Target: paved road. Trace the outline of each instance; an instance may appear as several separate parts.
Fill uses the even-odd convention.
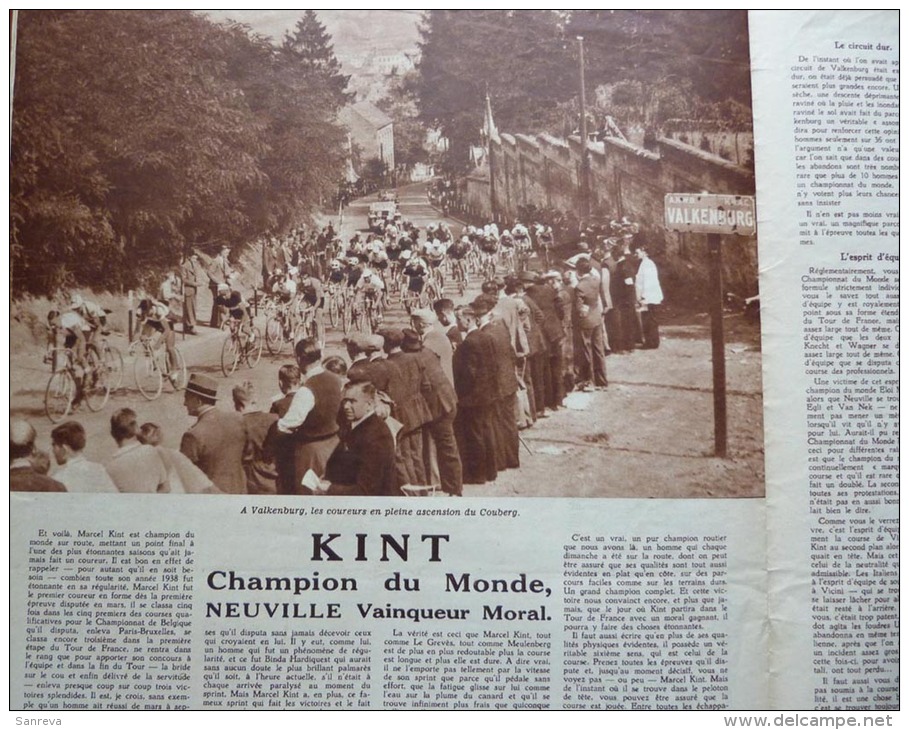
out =
[[[522,434],[527,447],[521,451],[522,468],[504,472],[494,484],[464,487],[465,496],[621,497],[642,498],[756,497],[764,495],[764,479],[760,336],[754,326],[731,317],[726,347],[729,420],[729,460],[711,458],[713,438],[709,320],[703,315],[688,313],[661,328],[661,348],[607,358],[610,386],[606,392],[572,394],[564,408]],[[104,461],[115,448],[107,430],[112,409],[125,406],[135,408],[141,421],[153,421],[163,425],[166,445],[177,447],[183,431],[191,425],[179,394],[164,394],[159,401],[145,402],[134,389],[118,394],[101,414],[77,413],[89,432],[88,457]],[[265,355],[256,370],[241,369],[231,378],[223,378],[220,371],[220,351],[224,335],[204,328],[201,336],[178,342],[192,371],[209,373],[219,380],[222,394],[228,396],[233,385],[249,379],[265,405],[277,389],[277,367],[291,359],[289,354],[276,359]],[[28,416],[39,430],[39,445],[48,448],[51,425],[43,414],[43,390],[48,374],[38,356],[12,358],[11,414]],[[422,227],[440,215],[428,205],[423,184],[399,190],[403,214]],[[352,204],[346,213],[341,232],[349,238],[355,228],[365,226],[369,199]],[[342,352],[341,334],[329,329],[326,353]],[[388,312],[387,323],[403,327],[407,318],[400,309]],[[202,293],[202,309],[208,311],[207,293]],[[476,296],[476,283],[463,298]],[[451,220],[455,233],[461,227]]]
[[[109,417],[117,408],[130,407],[136,411],[140,422],[152,421],[162,426],[165,434],[165,445],[177,447],[182,434],[193,422],[182,406],[182,395],[167,389],[157,401],[146,401],[136,388],[132,370],[132,362],[127,360],[123,388],[111,397],[106,407],[99,413],[92,413],[83,407],[72,416],[86,427],[88,438],[87,457],[94,460],[104,460],[114,451],[115,445],[109,435]],[[253,384],[260,403],[267,411],[269,399],[278,393],[277,371],[281,364],[294,361],[288,345],[281,356],[272,357],[265,350],[258,366],[252,370],[243,365],[228,379],[223,376],[220,365],[221,350],[225,337],[224,333],[202,327],[197,336],[177,337],[177,346],[185,357],[189,371],[209,374],[219,381],[223,404],[226,408],[233,385],[248,381]],[[44,390],[49,374],[47,366],[40,363],[40,355],[31,354],[12,357],[11,415],[28,417],[39,432],[39,445],[47,449],[52,425],[44,414],[43,402]],[[451,219],[440,219],[440,215],[428,202],[425,183],[403,187],[399,191],[399,203],[403,215],[420,227],[442,220],[446,220],[456,234],[460,231],[461,224]],[[376,200],[375,195],[353,202],[345,212],[340,232],[346,241],[357,229],[366,229],[369,203]],[[341,331],[327,328],[325,355],[345,353]],[[409,326],[408,317],[398,304],[387,312],[385,321],[388,326]],[[208,292],[203,289],[200,293],[201,321],[206,321],[210,303]],[[114,336],[111,342],[125,352],[127,344],[125,338]],[[264,316],[260,313],[257,323],[264,330]],[[457,291],[447,291],[446,295],[457,298]],[[475,291],[465,296],[475,296]]]

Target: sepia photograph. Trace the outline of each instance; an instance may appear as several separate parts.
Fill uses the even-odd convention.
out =
[[[12,491],[287,496],[492,497],[676,499],[761,498],[765,493],[761,326],[748,13],[741,10],[179,10],[141,11],[24,10],[13,18],[10,180],[10,470]]]

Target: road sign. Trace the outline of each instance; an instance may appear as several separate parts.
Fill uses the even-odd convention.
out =
[[[682,232],[748,236],[753,236],[756,232],[755,202],[753,196],[672,193],[665,196],[665,224],[667,229]]]

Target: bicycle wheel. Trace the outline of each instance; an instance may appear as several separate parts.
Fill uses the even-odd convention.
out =
[[[178,392],[185,389],[188,379],[187,367],[185,362],[185,358],[180,350],[175,348],[176,358],[176,362],[173,369],[168,368],[167,379],[173,390]],[[166,360],[166,352],[164,356]]]
[[[45,393],[45,412],[52,423],[59,423],[71,413],[76,392],[76,384],[70,370],[58,370],[52,374],[48,382]]]
[[[123,356],[117,348],[106,345],[103,351],[103,361],[108,374],[108,378],[111,392],[118,391],[121,387],[123,382],[124,364]]]
[[[250,368],[254,368],[260,361],[263,349],[263,337],[258,327],[251,328],[252,337],[248,338],[245,347],[245,359],[247,364]]]
[[[342,303],[340,311],[340,315],[343,332],[346,336],[350,331],[352,324],[352,307],[346,303]]]
[[[221,364],[222,372],[225,377],[229,377],[238,367],[241,354],[240,349],[239,340],[237,336],[231,334],[223,343],[221,355]]]
[[[107,367],[94,349],[89,349],[86,353],[86,371],[83,381],[83,394],[87,407],[94,412],[100,411],[107,403],[110,393],[110,384]]]
[[[270,355],[281,355],[285,341],[282,322],[277,317],[271,317],[266,321],[265,330],[265,344]]]
[[[383,320],[383,308],[378,304],[377,304],[369,310],[369,322],[370,332],[373,333],[379,328]]]
[[[330,327],[335,328],[339,322],[337,298],[334,295],[328,298],[326,309],[327,309],[328,313]]]
[[[163,384],[163,374],[153,351],[143,347],[138,353],[134,362],[134,373],[137,387],[141,394],[148,400],[154,400],[161,395]]]

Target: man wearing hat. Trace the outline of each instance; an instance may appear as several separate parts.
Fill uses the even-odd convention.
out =
[[[356,346],[363,355],[356,358],[348,370],[347,376],[348,382],[371,382],[380,394],[384,394],[393,398],[392,393],[398,391],[399,379],[398,369],[386,359],[384,350],[385,338],[382,334],[359,335]],[[348,352],[351,353],[351,345],[348,343]]]
[[[522,275],[526,296],[536,304],[542,316],[540,327],[547,344],[548,356],[548,368],[544,368],[543,377],[544,406],[554,410],[560,406],[564,395],[562,388],[562,340],[565,335],[560,314],[561,305],[556,289],[537,277],[535,272],[525,271]],[[554,277],[558,277],[557,272],[550,272]]]
[[[192,373],[184,393],[184,404],[190,416],[196,417],[197,421],[182,437],[180,451],[184,454],[211,479],[215,486],[226,493],[243,494],[248,493],[244,468],[244,460],[248,447],[247,427],[241,413],[224,411],[217,408],[218,382],[205,374]]]

